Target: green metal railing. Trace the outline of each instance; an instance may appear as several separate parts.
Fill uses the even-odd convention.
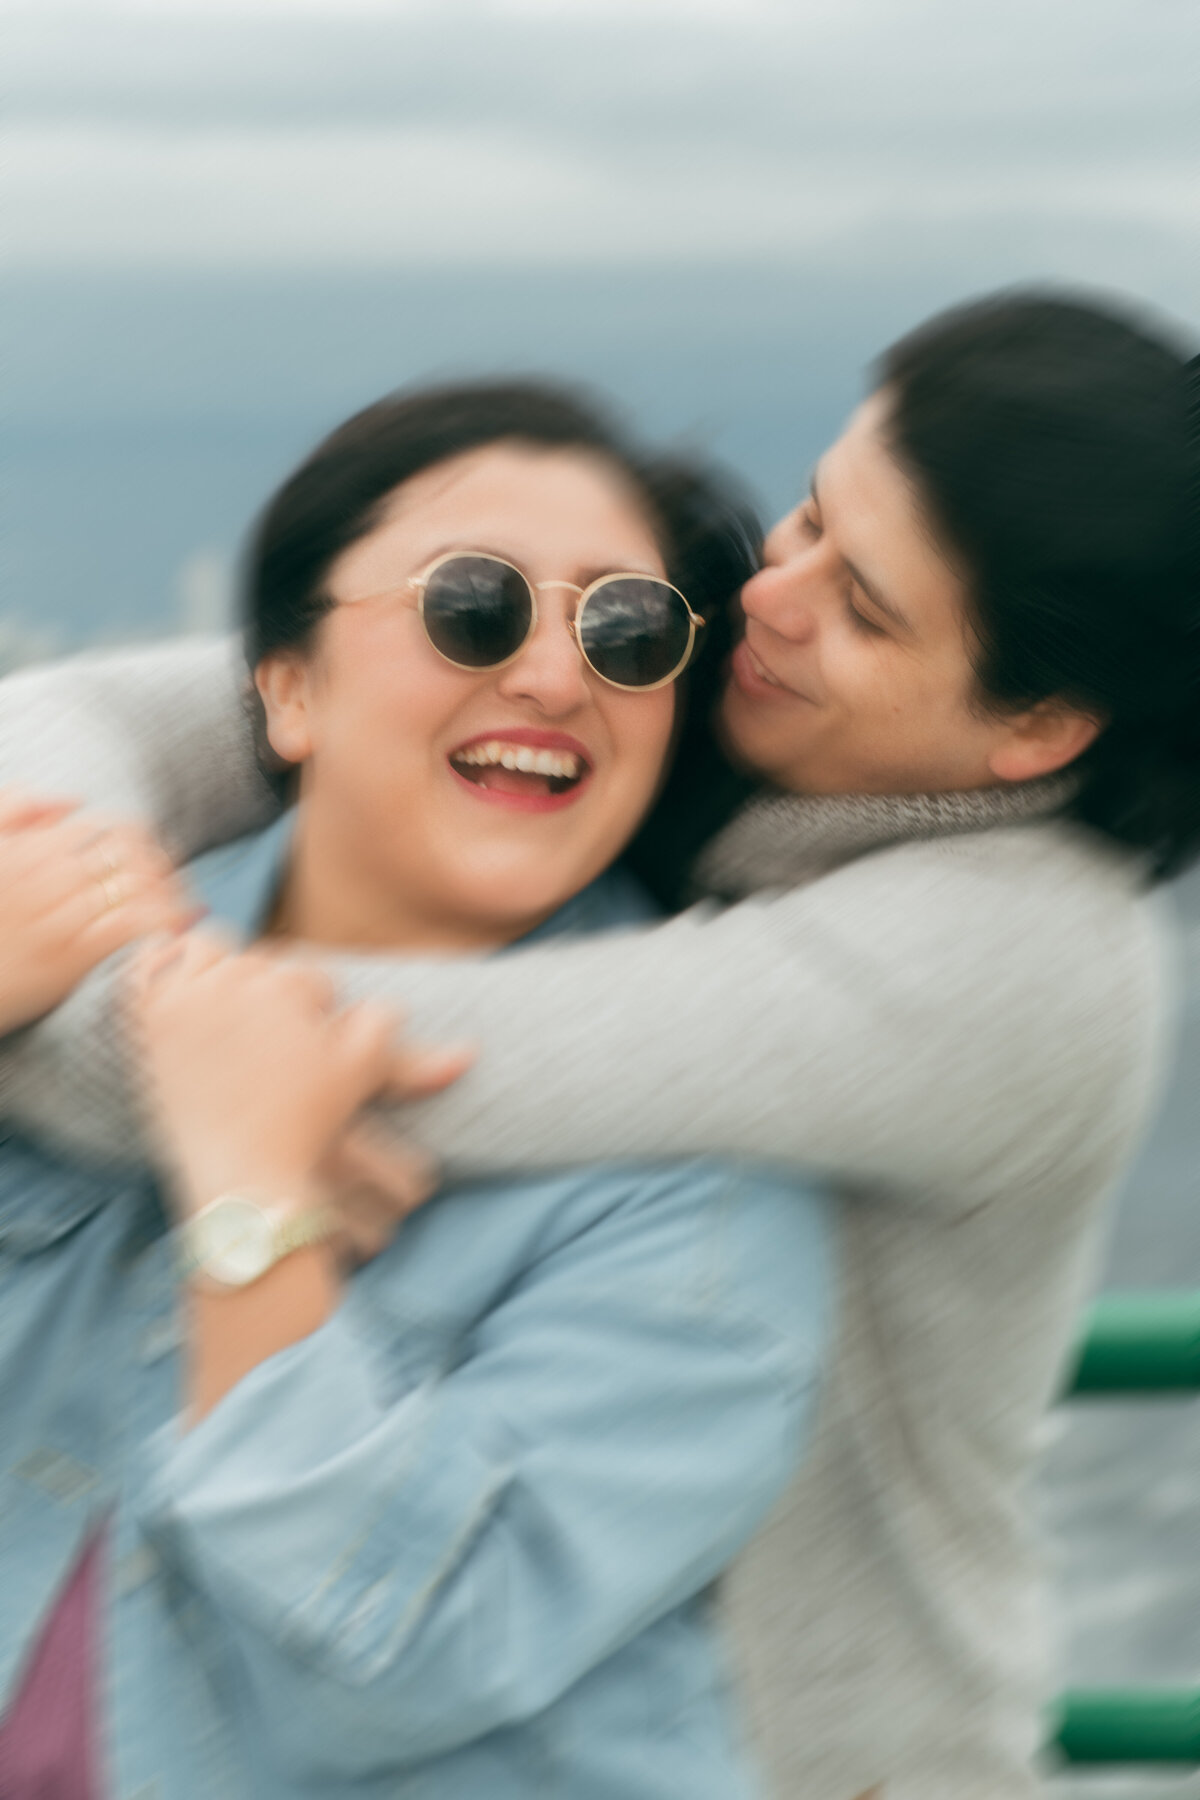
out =
[[[1094,1305],[1086,1324],[1065,1396],[1072,1399],[1136,1394],[1174,1400],[1200,1392],[1200,1293],[1107,1294]],[[1048,1739],[1051,1748],[1072,1765],[1165,1764],[1200,1766],[1200,1689],[1131,1689],[1069,1690],[1053,1706]]]
[[[1059,1754],[1072,1764],[1102,1765],[1156,1763],[1200,1765],[1200,1690],[1168,1689],[1101,1689],[1069,1691],[1055,1704],[1050,1741]]]
[[[1072,1398],[1086,1395],[1132,1393],[1168,1395],[1200,1392],[1200,1292],[1196,1293],[1112,1294],[1097,1300],[1087,1320],[1068,1394]]]

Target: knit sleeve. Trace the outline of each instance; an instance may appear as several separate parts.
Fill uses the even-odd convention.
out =
[[[276,806],[257,768],[248,714],[241,698],[247,675],[235,639],[196,639],[118,652],[94,653],[17,673],[0,682],[0,788],[13,782],[147,822],[179,862],[268,821]]]
[[[459,1174],[709,1154],[764,1160],[926,1194],[951,1209],[1109,1122],[1148,1054],[1153,955],[1126,877],[1104,853],[1076,844],[1065,827],[1045,825],[892,848],[801,888],[748,900],[721,913],[694,911],[645,931],[534,947],[519,955],[483,960],[338,959],[345,992],[394,999],[414,1033],[432,1040],[471,1037],[482,1046],[477,1068],[443,1097],[398,1111],[400,1124]],[[88,1154],[127,1157],[139,1139],[109,964],[41,1025],[11,1041],[0,1067],[0,1107],[8,1117]]]
[[[950,1213],[1035,1172],[1087,1134],[1128,1133],[1156,1068],[1158,955],[1155,929],[1124,883],[1094,857],[1060,847],[1054,828],[882,851],[806,887],[712,913],[698,910],[651,929],[591,942],[563,943],[473,965],[429,962],[381,970],[361,961],[340,966],[347,993],[388,992],[419,1037],[474,1037],[482,1047],[477,1067],[451,1091],[402,1114],[406,1128],[458,1172],[706,1154],[763,1159],[906,1193]]]
[[[20,672],[0,681],[0,787],[18,783],[36,792],[70,799],[149,824],[178,862],[267,822],[277,806],[257,767],[249,718],[241,699],[246,673],[234,639],[182,641],[126,651],[91,654]],[[0,1122],[27,1126],[65,1148],[110,1160],[125,1160],[139,1147],[117,996],[120,957],[100,967],[54,1015],[0,1041]]]

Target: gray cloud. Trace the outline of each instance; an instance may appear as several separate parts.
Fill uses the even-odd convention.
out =
[[[861,388],[863,366],[894,335],[951,299],[1013,281],[1047,279],[1119,287],[1193,318],[1200,285],[1199,9],[1193,0],[1007,0],[1003,8],[958,0],[93,0],[1,0],[6,342],[7,592],[27,598],[27,619],[139,630],[163,615],[181,567],[195,575],[232,552],[255,502],[325,427],[393,384],[471,369],[539,368],[595,382],[628,401],[652,429],[713,447],[744,470],[773,511],[783,506]],[[36,646],[0,631],[0,661]]]
[[[617,257],[848,257],[865,237],[989,232],[1027,247],[1062,244],[1068,270],[1111,280],[1119,244],[1150,234],[1150,254],[1185,262],[1200,241],[1200,11],[1188,0],[1097,0],[1085,9],[1024,0],[986,9],[951,0],[741,0],[737,6],[644,0],[638,9],[465,0],[370,9],[294,4],[263,10],[41,2],[6,8],[8,254],[17,267],[187,267],[431,263],[477,258],[556,263]]]
[[[511,130],[538,142],[583,145],[623,161],[665,144],[691,152],[828,150],[855,161],[886,148],[915,155],[1095,156],[1200,150],[1200,11],[1187,0],[1097,0],[1085,9],[1019,0],[1000,8],[964,7],[955,0],[849,0],[719,14],[573,15],[570,8],[531,17],[461,2],[378,17],[304,11],[278,16],[24,8],[8,18],[5,109],[10,124],[112,124],[172,131],[440,125]]]

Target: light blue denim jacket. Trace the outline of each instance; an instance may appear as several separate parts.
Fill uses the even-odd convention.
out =
[[[711,1613],[711,1585],[783,1488],[802,1446],[829,1326],[832,1233],[823,1198],[765,1171],[698,1163],[649,1169],[613,1168],[444,1191],[350,1285],[339,1311],[314,1334],[255,1369],[188,1435],[177,1430],[180,1376],[175,1274],[158,1193],[145,1173],[100,1176],[12,1139],[0,1151],[0,1705],[12,1696],[38,1629],[95,1519],[108,1516],[100,1674],[109,1800],[282,1800],[282,1796],[403,1800],[740,1800],[757,1791],[732,1718]],[[270,901],[286,836],[276,827],[203,870],[214,911],[251,930]],[[628,893],[605,877],[542,929],[595,929],[629,920]]]

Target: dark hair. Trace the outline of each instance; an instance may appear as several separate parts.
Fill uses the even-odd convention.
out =
[[[625,476],[655,530],[670,577],[705,618],[719,613],[754,568],[757,529],[750,512],[722,478],[682,459],[650,457],[634,447],[613,420],[589,399],[542,381],[456,383],[392,394],[355,415],[324,439],[278,490],[261,515],[251,539],[245,564],[243,613],[247,659],[252,669],[269,651],[303,646],[333,603],[325,587],[332,564],[351,545],[372,531],[392,491],[424,470],[475,448],[506,440],[595,454]]]
[[[1200,423],[1197,418],[1197,367],[1156,328],[1109,305],[1031,292],[998,295],[939,315],[885,352],[877,373],[890,402],[889,432],[897,459],[915,481],[933,528],[964,563],[970,592],[978,679],[985,700],[1002,708],[1025,707],[1054,696],[1105,722],[1098,738],[1078,762],[1081,785],[1072,806],[1076,817],[1145,855],[1155,877],[1174,873],[1200,850]]]

